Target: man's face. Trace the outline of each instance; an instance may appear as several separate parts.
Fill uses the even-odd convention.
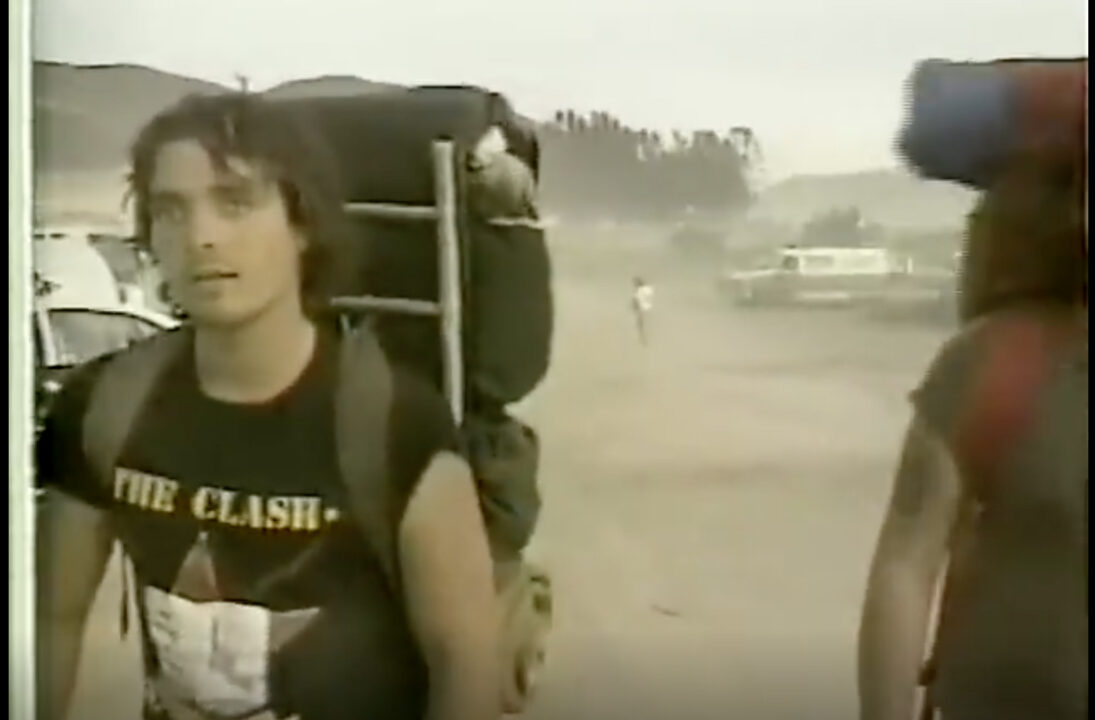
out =
[[[194,140],[179,140],[164,144],[157,154],[149,189],[150,236],[152,249],[162,267],[172,297],[197,325],[226,326],[245,324],[279,302],[299,302],[300,255],[304,245],[303,236],[290,224],[280,190],[258,169],[238,159],[229,157],[226,170],[218,170],[203,147]]]

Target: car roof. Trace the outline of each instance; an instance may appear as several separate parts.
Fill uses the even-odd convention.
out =
[[[127,231],[121,227],[112,225],[89,225],[67,224],[37,226],[32,229],[34,239],[61,239],[74,237],[81,238],[86,238],[90,236],[105,236],[128,237]]]
[[[846,255],[885,254],[889,252],[886,248],[874,247],[814,247],[785,247],[780,250],[785,254],[804,255]]]
[[[131,305],[107,305],[66,303],[58,305],[52,304],[39,308],[50,313],[57,312],[85,312],[120,315],[127,315],[145,320],[166,329],[174,328],[180,325],[178,320],[168,315],[144,308]]]

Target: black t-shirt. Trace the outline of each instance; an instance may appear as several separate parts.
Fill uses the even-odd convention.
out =
[[[250,617],[253,607],[266,608],[276,614],[323,609],[288,638],[271,639],[281,630],[268,628],[264,695],[275,710],[307,720],[337,720],[366,717],[418,718],[424,705],[425,672],[399,599],[394,596],[369,546],[352,520],[336,458],[334,395],[338,359],[337,340],[322,334],[310,364],[292,386],[267,403],[244,405],[216,401],[200,392],[192,352],[184,352],[168,367],[150,395],[121,452],[111,488],[93,472],[82,448],[81,429],[90,390],[103,362],[93,363],[74,375],[57,398],[37,445],[38,481],[110,512],[116,533],[133,562],[142,591],[156,606],[142,618],[152,675],[164,669],[167,650],[150,645],[147,617],[189,612],[188,601],[224,601],[240,617],[222,622],[278,626],[279,621]],[[441,450],[457,450],[456,430],[443,397],[417,376],[395,369],[388,429],[389,481],[395,489],[399,515],[430,460]]]

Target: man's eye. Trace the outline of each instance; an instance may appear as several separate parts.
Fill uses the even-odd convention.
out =
[[[228,214],[238,214],[249,210],[253,205],[251,194],[244,190],[238,190],[232,189],[219,192],[216,196],[218,207]]]
[[[149,207],[149,213],[152,220],[159,222],[180,222],[183,218],[184,212],[181,204],[176,202],[168,201],[153,201]]]

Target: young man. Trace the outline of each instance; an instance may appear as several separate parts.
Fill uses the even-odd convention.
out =
[[[1010,164],[991,181],[970,219],[962,279],[963,329],[943,347],[913,397],[914,413],[870,573],[860,629],[859,686],[862,720],[910,720],[922,678],[927,689],[924,717],[939,712],[943,720],[1079,720],[1087,717],[1088,669],[1087,556],[1088,412],[1086,162],[1082,150],[1059,164],[1029,157]],[[934,641],[929,639],[929,615],[945,565],[947,578]],[[926,646],[931,653],[930,672],[921,677]]]
[[[646,345],[649,337],[649,316],[653,308],[654,289],[646,280],[637,276],[633,279],[632,310],[635,316],[637,329],[641,343]]]
[[[317,317],[339,236],[340,198],[318,146],[280,109],[250,94],[188,99],[150,121],[133,146],[131,180],[140,237],[160,263],[172,298],[190,318],[186,339],[153,388],[120,452],[109,483],[95,474],[88,456],[83,422],[97,379],[112,358],[87,366],[65,386],[43,430],[37,451],[39,480],[50,491],[39,521],[39,717],[61,720],[67,711],[87,615],[115,540],[120,540],[135,569],[146,674],[146,719],[239,718],[487,720],[498,716],[495,595],[487,541],[470,471],[455,449],[455,429],[444,400],[426,384],[393,368],[386,443],[398,572],[397,589],[389,583],[363,532],[337,463],[334,410],[340,339]]]

